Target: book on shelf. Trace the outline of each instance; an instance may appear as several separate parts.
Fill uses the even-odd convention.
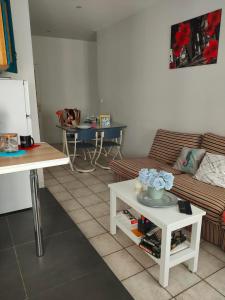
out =
[[[161,254],[161,239],[160,232],[159,230],[154,232],[153,233],[154,229],[153,228],[152,233],[144,235],[141,239],[139,246],[141,248],[148,253],[156,257],[156,258],[160,258]],[[177,246],[183,244],[186,240],[186,236],[181,232],[183,231],[176,231],[172,233],[171,240],[171,250],[177,249],[176,248]]]

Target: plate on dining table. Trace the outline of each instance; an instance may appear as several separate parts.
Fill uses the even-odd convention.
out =
[[[89,124],[81,124],[77,126],[77,128],[82,129],[87,129],[91,128],[91,125]]]

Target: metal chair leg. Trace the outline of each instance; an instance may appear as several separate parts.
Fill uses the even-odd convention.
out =
[[[69,158],[69,164],[72,172],[73,171],[74,171],[73,165],[71,161],[70,155],[68,147],[67,135],[65,129],[64,131],[64,135],[65,145],[66,153]]]

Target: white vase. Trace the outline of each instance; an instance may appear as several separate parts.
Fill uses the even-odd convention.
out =
[[[160,200],[163,196],[165,191],[164,189],[156,190],[156,189],[152,187],[148,187],[148,194],[151,199],[156,200]]]

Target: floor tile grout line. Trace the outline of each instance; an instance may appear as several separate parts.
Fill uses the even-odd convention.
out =
[[[85,272],[84,274],[73,277],[70,278],[65,281],[61,282],[61,283],[54,286],[46,289],[41,292],[41,293],[34,295],[33,294],[34,298],[36,296],[40,296],[48,291],[53,290],[57,288],[65,285],[73,281],[79,280],[85,277],[94,272],[96,271],[87,271],[89,272]]]
[[[182,294],[195,286],[203,281],[204,280],[201,280],[197,282],[190,286],[191,287],[186,288],[180,292],[178,293],[174,296],[172,297],[176,297]]]
[[[86,206],[82,205],[82,203],[77,200],[77,198],[66,188],[65,188],[66,190],[73,198],[74,199],[82,206],[82,208],[96,220],[94,216],[86,209]],[[94,194],[102,201],[98,203],[100,204],[101,203],[105,203],[108,207],[109,205],[109,204],[98,196],[97,193],[93,192],[95,191],[90,190],[92,193],[89,195]],[[96,205],[98,204],[94,204],[89,206],[87,207],[91,207]],[[106,215],[103,215],[100,217],[108,215],[107,213]],[[79,181],[78,178],[77,180]],[[88,189],[88,186],[87,187]]]
[[[56,180],[60,186],[61,184],[65,190],[77,201],[80,203],[77,199],[77,197],[76,197],[71,193],[70,189],[66,188],[63,184],[64,183],[59,182],[57,178],[57,177],[54,176],[54,173],[53,176],[55,180],[56,178]],[[95,192],[88,187],[91,185],[86,185],[85,183],[80,181],[79,179],[75,177],[78,181],[79,182],[85,185],[85,187],[87,187],[92,193],[89,195],[94,194],[101,200],[102,203],[104,201],[107,205],[109,204],[98,196],[97,192]],[[106,185],[107,189],[108,188],[106,183],[100,180],[102,183],[102,184]],[[99,192],[103,192],[105,191],[101,191]],[[74,191],[76,189],[75,187]],[[107,190],[108,189],[104,190],[107,191]],[[73,182],[72,180],[71,182]],[[79,190],[79,187],[78,188]]]
[[[92,214],[87,210],[85,206],[84,206],[74,197],[81,205],[84,210],[91,215],[94,220],[105,230],[106,230],[106,232],[95,236],[95,237],[98,236],[108,233],[122,248],[122,249],[118,250],[120,251],[124,249],[129,253],[123,245],[111,235],[109,231],[103,227],[93,214]],[[135,260],[138,264],[144,268],[145,267],[141,265],[140,262],[139,262],[134,258],[132,254],[130,254]],[[88,221],[87,219],[86,221],[80,222],[79,223],[75,222],[73,222],[77,225]],[[107,215],[109,215],[108,212],[105,216],[105,214],[99,217],[109,216]],[[109,206],[104,200],[100,203],[105,203]],[[94,206],[97,204],[92,204],[94,205],[88,206],[89,207]],[[92,238],[95,238],[93,237],[89,238],[87,238],[88,240]],[[117,251],[110,253],[112,254],[116,252],[119,252]],[[70,194],[71,194],[69,190],[67,190]],[[95,194],[97,193],[93,192],[91,193]],[[69,213],[65,210],[67,214]]]
[[[222,269],[224,268],[224,267],[216,271],[207,277],[205,278],[200,277],[197,273],[194,273],[200,280],[196,283],[185,289],[181,292],[175,295],[174,297],[176,297],[185,292],[196,285],[202,282],[204,282],[209,285],[215,290],[218,292],[224,297],[224,295],[220,292],[218,290],[205,280],[206,279],[212,275],[216,273]]]
[[[127,277],[128,278],[125,278],[119,281],[123,282],[122,283],[127,280],[137,275],[143,273],[141,272],[146,272],[148,276],[149,275],[154,281],[158,286],[166,291],[171,297],[170,299],[174,298],[175,296],[172,295],[170,291],[169,291],[165,288],[161,286],[157,279],[150,273],[148,271],[145,267],[142,271],[138,272],[137,273]]]
[[[218,272],[224,269],[225,269],[225,265],[219,269],[211,274],[201,279],[205,280],[212,276],[213,275],[214,275]]]
[[[138,273],[134,274],[131,276],[130,277],[134,276],[144,271],[146,271],[149,275],[150,276],[155,280],[155,279],[145,268],[132,254],[128,252],[124,246],[117,240],[115,238],[113,235],[112,236],[108,230],[105,232],[111,235],[110,236],[122,247],[122,249],[115,251],[107,255],[103,256],[102,256],[99,254],[103,259],[107,256],[118,252],[124,250],[130,255],[131,255],[131,256],[138,264],[139,265],[143,268],[141,272],[136,272]],[[105,229],[91,213],[90,214],[97,223]],[[82,204],[81,204],[85,210],[89,213]],[[173,297],[171,293],[170,293],[166,290],[170,295],[172,297]],[[117,278],[122,282],[116,275],[115,273],[114,273]],[[103,233],[104,234],[99,234],[99,236],[105,234]],[[92,238],[88,238],[89,241]],[[94,191],[93,193],[95,194]],[[77,224],[79,223],[74,223]],[[102,215],[101,217],[103,217]],[[85,220],[84,222],[86,222]]]
[[[21,267],[19,260],[19,258],[16,250],[16,246],[15,246],[12,232],[8,218],[6,216],[6,219],[9,231],[10,236],[13,242],[13,250],[16,260],[17,265],[19,272],[23,287],[25,295],[25,298],[28,298],[27,288],[26,287],[22,272]]]
[[[219,260],[224,263],[225,262],[218,257],[208,251],[203,248],[202,249]],[[73,196],[77,202],[78,201],[82,206],[82,204],[77,200],[78,199]],[[107,202],[103,200],[108,206],[110,206]],[[92,214],[90,213],[94,219],[98,222]],[[89,210],[88,212],[85,208],[87,208],[83,206],[83,207],[89,214]],[[89,206],[88,207],[97,205],[95,204]],[[101,181],[105,184],[106,186],[105,182]],[[96,194],[94,191],[93,193],[96,195]],[[68,189],[67,191],[69,192]],[[70,194],[72,195],[71,192]],[[97,196],[99,197],[98,194]],[[117,239],[116,241],[118,242]],[[93,176],[95,176],[94,174]]]
[[[148,269],[145,269],[145,270],[151,277],[156,283],[157,285],[158,283],[159,287],[163,288],[168,294],[169,292],[169,295],[173,298],[174,297],[170,291],[165,288],[167,287],[162,287],[157,279],[149,272],[148,273]]]
[[[204,280],[215,274],[225,268],[225,264],[223,267],[221,267],[212,273],[208,275],[205,277],[203,277],[196,273],[196,275],[200,278],[202,279],[200,280]]]
[[[209,285],[211,287],[225,298],[225,295],[222,293],[215,287],[210,283],[208,282],[204,279],[202,281]]]
[[[173,297],[177,297],[175,296],[179,295],[185,291],[191,288],[202,281],[203,281],[201,277],[199,277],[196,273],[192,273],[194,274],[198,277],[199,281],[190,285],[190,286],[186,288],[180,292],[172,296]],[[159,285],[159,283],[155,277],[146,269],[146,270],[158,283]],[[163,288],[166,290],[172,295],[167,289],[168,288]],[[153,266],[149,268],[147,269],[149,269],[153,267]]]
[[[77,224],[73,223],[75,224],[71,227],[65,230],[55,233],[44,236],[43,240],[44,239],[45,240],[52,237],[57,236],[59,235],[67,232],[74,229],[75,228],[77,227],[73,226]],[[35,242],[35,239],[31,240],[24,242],[16,244],[15,244],[11,247],[9,248],[1,249],[0,252],[5,250],[23,246],[28,245]],[[67,215],[69,218],[71,217],[67,214]]]
[[[121,279],[120,279],[117,277],[120,282],[122,283],[127,280],[139,274],[140,274],[146,270],[144,269],[140,271],[139,271],[136,273],[125,278]]]
[[[127,278],[122,280],[125,280],[142,272],[145,271],[158,283],[158,281],[148,272],[147,268],[146,268],[138,261],[135,258],[132,254],[128,252],[124,246],[112,236],[116,242],[123,248],[119,250],[112,253],[111,254],[115,253],[120,251],[122,250],[126,250],[137,262],[143,269],[142,271],[132,275],[133,276],[131,276]],[[94,220],[105,230],[105,229],[91,213],[90,213]],[[170,295],[172,298],[178,295],[180,294],[178,294],[174,296],[166,289],[165,289]],[[198,277],[199,279],[198,283],[204,280],[199,276]],[[86,209],[86,207],[84,206],[78,201],[85,210],[89,213]],[[102,258],[106,257],[106,256],[110,255],[109,253],[108,255],[102,256]],[[86,239],[88,239],[88,240],[95,237],[91,237]],[[109,233],[108,229],[107,231],[106,229],[106,233]],[[195,285],[193,285],[188,288],[188,289],[194,286]],[[97,235],[96,236],[102,235],[105,233]],[[97,204],[93,204],[94,207]],[[70,191],[66,190],[70,193],[71,195]],[[77,200],[74,196],[75,200]],[[81,222],[78,224],[82,223],[84,222]],[[182,292],[183,293],[185,290],[182,291]],[[95,194],[94,191],[93,194]],[[74,222],[75,224],[77,223],[75,222]],[[121,280],[120,280],[121,282],[123,281]],[[103,201],[105,202],[104,199]],[[118,276],[117,278],[119,279]],[[83,221],[85,222],[87,221]],[[153,267],[152,265],[151,267]]]
[[[110,234],[110,231],[109,231],[103,227],[95,217],[90,213],[94,220],[102,227],[106,230],[106,232],[95,236],[99,236],[108,233],[122,248],[122,249],[115,251],[107,255],[102,256],[98,253],[103,259],[109,255],[116,253],[120,251],[125,250],[138,264],[139,265],[143,268],[141,271],[136,273],[131,276],[130,277],[134,276],[144,271],[146,271],[149,275],[150,276],[155,280],[155,279],[147,270],[132,254],[127,251],[125,246],[121,244],[118,240],[116,240],[114,236]],[[118,279],[118,280],[122,282],[123,281],[119,279],[114,272],[113,272]],[[76,223],[75,221],[75,224],[78,224],[86,222],[85,220],[84,222]],[[81,204],[85,210],[89,213],[82,204]],[[86,238],[89,240],[95,237],[90,237],[92,238]],[[170,295],[172,297],[171,293],[170,293],[166,290]],[[93,193],[95,194],[94,191]],[[103,201],[105,202],[104,199]],[[103,217],[102,215],[101,217]]]
[[[0,253],[8,250],[13,249],[13,244],[12,246],[0,249]]]
[[[225,266],[225,261],[224,261],[214,254],[213,254],[204,248],[202,246],[201,249],[205,251],[209,254],[213,256],[219,260],[224,263]],[[221,251],[222,251],[222,250],[221,249]]]
[[[84,206],[72,195],[81,205],[85,211],[87,211],[93,218],[106,232],[104,233],[99,234],[93,237],[88,238],[86,237],[88,240],[93,238],[104,234],[109,233],[114,239],[122,248],[122,249],[116,251],[106,255],[103,256],[99,255],[103,258],[104,258],[114,253],[124,250],[128,252],[143,269],[142,271],[138,272],[137,273],[122,280],[121,280],[116,276],[121,282],[138,274],[144,271],[146,271],[158,284],[158,282],[150,272],[148,272],[148,269],[149,269],[155,265],[155,264],[148,268],[146,268],[137,260],[136,259],[132,254],[127,251],[127,247],[123,246],[119,241],[115,239],[105,227],[87,210],[86,210],[86,206]],[[196,274],[199,280],[197,283],[190,286],[186,289],[185,289],[181,292],[173,296],[167,289],[162,287],[165,290],[169,293],[172,298],[176,297],[181,294],[185,292],[187,290],[193,287],[197,284],[203,281],[211,286],[205,279],[206,279],[224,268],[224,265],[223,267],[206,277],[204,278],[201,277],[197,274]],[[222,260],[221,260],[216,256],[209,252],[203,248],[206,252],[223,262]],[[220,292],[216,289],[216,288],[212,286],[214,290],[215,290],[221,294],[223,297],[224,295]],[[74,222],[76,225],[82,223],[83,223],[88,221],[84,221],[78,223]],[[89,206],[88,207],[97,205],[98,204],[94,204]],[[93,190],[92,193],[92,194],[96,194]],[[65,189],[70,193],[71,194],[69,190]],[[81,182],[78,178],[76,179]],[[107,204],[106,201],[102,200]],[[106,185],[106,184],[104,181],[103,183]],[[86,186],[89,188],[89,187],[87,184]],[[68,214],[67,210],[66,213]],[[101,181],[99,178],[98,179]]]
[[[108,230],[107,229],[106,233],[110,234],[113,238],[122,248],[123,249],[118,250],[106,255],[102,256],[99,254],[102,258],[104,258],[112,254],[116,253],[120,251],[125,250],[135,259],[135,261],[143,267],[143,270],[134,274],[133,275],[128,277],[125,279],[121,280],[117,277],[115,273],[113,272],[118,279],[119,280],[122,282],[122,281],[132,277],[144,271],[146,271],[153,279],[158,284],[159,284],[158,282],[151,273],[148,272],[148,269],[156,265],[156,263],[150,267],[149,268],[145,268],[133,255],[126,250],[126,247],[123,246],[120,242],[115,239],[113,235],[112,236]],[[165,288],[160,286],[162,288],[167,291],[172,298],[171,299],[175,297]],[[199,279],[198,283],[202,281],[202,278],[198,276]],[[95,221],[96,221],[105,229],[98,221],[94,217]],[[97,235],[98,236],[102,235],[105,233]],[[195,285],[193,285],[188,288],[186,289],[188,289]],[[92,238],[88,238],[88,240],[90,239]],[[82,222],[83,223],[87,221]],[[182,293],[184,291],[183,289]],[[177,293],[176,297],[178,295]]]

